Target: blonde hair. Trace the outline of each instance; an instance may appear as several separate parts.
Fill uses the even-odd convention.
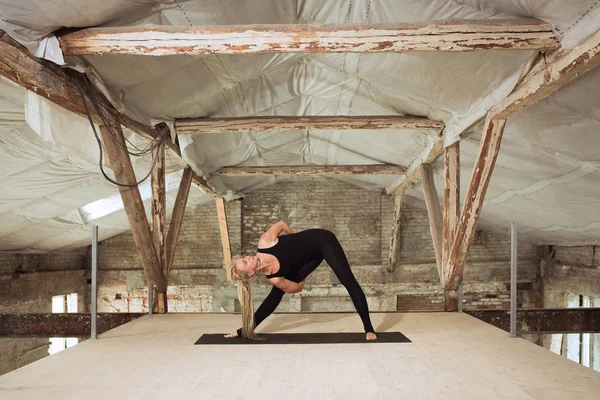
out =
[[[227,268],[227,279],[230,281],[236,281],[237,283],[238,295],[242,318],[242,335],[244,338],[253,339],[256,337],[254,330],[254,311],[252,295],[248,276],[244,273],[236,269],[236,261],[240,258],[236,258]]]

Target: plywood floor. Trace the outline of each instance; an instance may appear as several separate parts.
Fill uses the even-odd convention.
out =
[[[600,399],[600,373],[585,368],[521,339],[509,339],[506,333],[464,314],[452,313],[373,314],[373,325],[379,330],[399,330],[408,336],[414,343],[386,344],[221,346],[193,346],[200,334],[229,331],[238,326],[240,316],[227,314],[179,314],[147,316],[109,332],[96,341],[88,341],[0,377],[0,399],[144,399],[349,399]],[[282,314],[270,317],[262,327],[262,332],[307,332],[360,331],[360,321],[355,314]]]

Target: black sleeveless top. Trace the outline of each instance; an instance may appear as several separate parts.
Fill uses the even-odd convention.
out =
[[[322,260],[321,249],[321,233],[327,232],[321,229],[310,229],[301,232],[279,236],[277,244],[269,248],[262,249],[258,247],[257,252],[274,255],[280,263],[280,269],[276,273],[265,276],[269,279],[275,277],[285,277],[290,275],[309,262],[321,258]]]

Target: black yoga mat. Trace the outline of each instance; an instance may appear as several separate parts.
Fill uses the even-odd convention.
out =
[[[285,333],[263,334],[258,335],[259,340],[250,340],[243,338],[226,338],[221,334],[203,334],[195,343],[195,345],[228,345],[251,344],[255,345],[274,344],[333,344],[338,343],[342,344],[347,343],[410,343],[411,341],[400,332],[377,332],[377,341],[367,341],[365,338],[365,333],[353,333],[341,332],[339,333]]]

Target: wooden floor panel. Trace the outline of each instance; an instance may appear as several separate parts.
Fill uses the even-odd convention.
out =
[[[439,399],[600,399],[600,373],[581,366],[522,339],[510,339],[506,333],[465,314],[455,313],[378,313],[372,315],[375,329],[391,331],[400,330],[414,343],[235,346],[193,346],[202,333],[228,332],[239,326],[240,315],[222,314],[184,314],[150,315],[110,331],[96,341],[88,341],[0,377],[0,398],[4,400],[19,399],[63,400],[68,399],[255,399]],[[361,323],[356,314],[279,314],[271,317],[261,327],[263,332],[325,332],[360,331]]]

